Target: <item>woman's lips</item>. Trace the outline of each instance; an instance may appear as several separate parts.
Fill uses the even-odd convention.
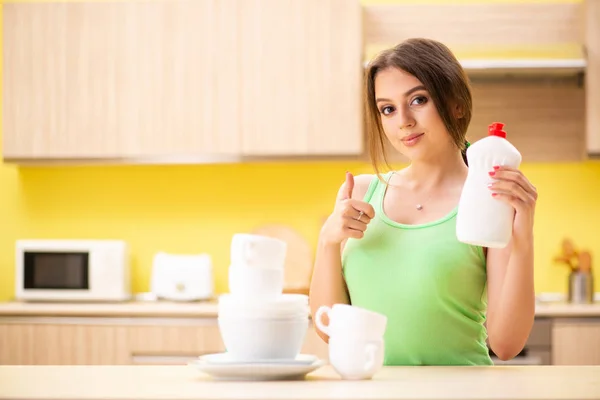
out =
[[[416,145],[420,140],[424,133],[419,133],[417,134],[412,134],[402,139],[403,144],[408,147],[410,147]]]

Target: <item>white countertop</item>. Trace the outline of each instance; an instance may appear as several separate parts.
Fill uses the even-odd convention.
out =
[[[271,382],[218,382],[189,366],[0,366],[0,399],[63,400],[112,399],[116,400],[133,399],[139,400],[186,399],[306,399],[315,400],[338,399],[350,400],[375,399],[542,399],[600,399],[600,366],[553,366],[439,367],[385,367],[370,381],[343,381],[328,365],[309,374],[304,380]]]
[[[0,317],[106,317],[173,317],[212,318],[216,317],[218,308],[216,302],[178,302],[156,301],[138,302],[108,303],[42,303],[10,302],[0,303]],[[542,303],[536,304],[536,316],[541,317],[600,317],[600,301],[593,304],[572,304],[557,302],[555,303]]]

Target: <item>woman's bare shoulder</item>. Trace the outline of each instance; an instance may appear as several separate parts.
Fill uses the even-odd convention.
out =
[[[356,176],[355,177],[355,181],[354,190],[352,196],[355,199],[362,200],[367,192],[369,186],[373,180],[378,178],[375,174],[361,174]]]
[[[368,189],[373,179],[377,179],[377,176],[374,174],[361,174],[354,176],[354,187],[352,193],[352,199],[362,200],[367,192]],[[338,192],[338,196],[343,193],[347,193],[346,188],[346,182],[343,182]]]

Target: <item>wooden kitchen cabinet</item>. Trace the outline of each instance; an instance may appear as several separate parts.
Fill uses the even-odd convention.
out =
[[[0,365],[84,365],[127,364],[129,355],[127,328],[119,326],[96,326],[52,323],[44,324],[35,324],[23,322],[14,324],[0,324]]]
[[[241,141],[239,133],[239,102],[229,101],[237,97],[237,82],[232,78],[240,73],[235,59],[237,23],[235,1],[209,2],[205,1],[157,2],[132,2],[115,2],[14,3],[3,5],[4,41],[3,99],[4,107],[4,158],[112,158],[201,154],[226,155],[239,153]]]
[[[232,0],[131,2],[3,3],[3,155],[6,161],[64,160],[85,159],[156,160],[192,157],[229,157],[268,155],[358,154],[362,151],[361,104],[361,12],[359,0],[298,0],[287,2]]]
[[[160,365],[185,363],[196,358],[200,355],[218,353],[226,351],[215,318],[208,318],[196,324],[188,326],[182,325],[169,326],[162,323],[158,326],[137,326],[129,328],[129,364],[147,364]],[[303,345],[301,349],[301,354],[313,354],[324,360],[328,360],[328,346],[316,333],[312,323],[309,328]]]
[[[286,2],[268,1],[268,7],[256,7],[263,2],[242,1],[241,22],[241,76],[240,87],[243,154],[248,156],[301,155],[359,155],[363,150],[362,109],[362,11],[358,0],[295,0]]]
[[[129,364],[154,364],[158,365],[173,364],[183,364],[203,354],[219,353],[225,351],[218,327],[216,318],[198,319],[191,324],[184,325],[179,323],[171,324],[166,320],[150,325],[129,327]]]
[[[552,360],[554,365],[600,365],[600,319],[590,319],[588,318],[584,320],[572,319],[556,319],[553,324],[552,345]]]
[[[586,91],[586,112],[585,116],[586,136],[586,147],[588,155],[595,158],[600,158],[600,54],[600,0],[587,0],[583,3],[585,20],[585,42],[587,65],[587,71],[585,79]]]
[[[117,365],[146,364],[162,365],[171,364],[182,364],[203,354],[216,353],[225,351],[217,326],[216,319],[210,318],[184,322],[168,319],[131,320],[125,322],[119,319],[85,319],[75,322],[58,318],[41,323],[36,321],[13,323],[0,323],[0,364],[76,365],[111,364]]]
[[[199,318],[99,318],[93,317],[85,318],[53,317],[41,319],[34,318],[0,318],[0,365],[177,365],[183,365],[201,355],[224,352],[225,348],[218,328],[217,319],[213,317]],[[314,354],[323,359],[328,359],[328,346],[318,337],[311,324],[308,331],[301,353],[306,354]]]

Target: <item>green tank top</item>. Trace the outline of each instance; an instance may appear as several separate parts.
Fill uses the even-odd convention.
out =
[[[439,220],[419,225],[407,225],[396,223],[384,214],[382,205],[386,187],[375,175],[364,198],[375,209],[375,218],[371,220],[362,239],[348,239],[342,254],[342,267],[350,298],[351,304],[387,315],[388,323],[385,335],[385,365],[493,365],[486,344],[487,333],[484,325],[487,305],[486,266],[483,248],[458,242],[455,232],[457,208]],[[389,173],[384,176],[386,183],[393,173]]]

